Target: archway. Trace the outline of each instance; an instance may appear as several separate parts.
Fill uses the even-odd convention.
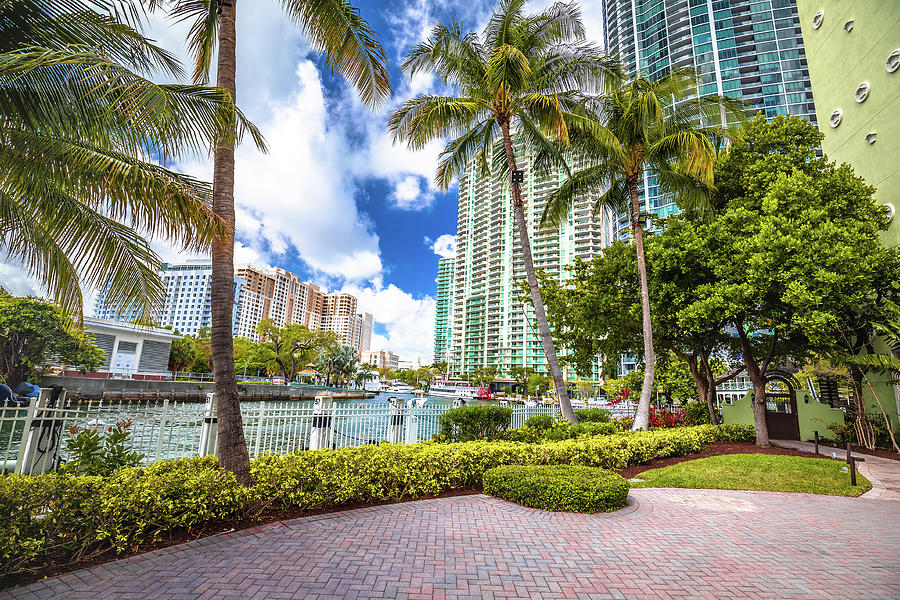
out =
[[[787,373],[775,372],[768,376],[766,384],[766,424],[770,438],[777,439],[800,440],[799,418],[796,397],[796,389],[793,376]]]

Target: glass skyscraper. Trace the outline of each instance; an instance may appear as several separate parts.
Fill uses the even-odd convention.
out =
[[[447,361],[452,329],[453,309],[453,299],[455,260],[453,257],[443,257],[438,260],[438,274],[437,278],[435,330],[434,337],[434,363]]]
[[[791,114],[807,117],[815,124],[815,111],[796,0],[603,0],[606,46],[610,54],[617,55],[629,72],[638,72],[651,79],[660,77],[671,68],[692,67],[698,70],[700,79],[698,95],[725,95],[744,100],[753,112],[761,111],[768,119],[780,114]],[[646,200],[645,209],[663,218],[679,210],[671,198],[660,194],[655,177],[652,173],[645,175],[643,196]],[[627,222],[623,216],[618,229],[624,234]]]

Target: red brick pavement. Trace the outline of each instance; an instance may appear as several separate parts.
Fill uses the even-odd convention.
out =
[[[900,598],[900,557],[895,546],[900,536],[900,502],[778,493],[656,489],[632,490],[630,506],[614,514],[578,515],[536,511],[484,496],[464,496],[391,505],[309,517],[200,540],[65,575],[0,593],[2,599],[33,600],[52,598],[77,600],[128,599],[330,599],[334,598],[463,599],[548,598],[597,599],[730,598],[769,599],[809,598],[824,599]]]

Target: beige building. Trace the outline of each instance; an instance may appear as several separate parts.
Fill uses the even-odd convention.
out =
[[[341,343],[360,351],[369,350],[374,322],[374,316],[368,313],[359,314],[357,310],[358,301],[354,296],[344,293],[325,294],[320,287],[310,282],[303,282],[299,276],[279,268],[267,269],[248,265],[237,268],[236,276],[245,282],[237,310],[235,336],[258,339],[257,327],[261,320],[269,319],[280,327],[290,324],[298,324],[317,330],[333,331],[339,334]]]
[[[388,367],[394,369],[398,369],[399,359],[398,355],[386,350],[378,350],[376,351],[365,351],[361,352],[361,362],[370,364],[377,368],[383,368]]]

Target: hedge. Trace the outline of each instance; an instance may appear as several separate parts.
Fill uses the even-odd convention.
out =
[[[564,465],[506,465],[487,470],[483,475],[484,493],[529,507],[543,510],[588,513],[603,511],[608,512],[622,507],[626,504],[629,487],[628,482],[621,476],[608,470],[595,467]]]
[[[491,405],[472,405],[453,408],[439,416],[440,435],[443,440],[454,442],[466,442],[481,439],[494,439],[508,429],[513,412],[511,408]]]
[[[119,553],[142,544],[157,542],[162,534],[180,528],[188,528],[231,517],[242,512],[247,506],[253,491],[239,486],[233,474],[217,469],[215,456],[158,462],[144,469],[124,468],[107,477],[53,473],[35,476],[9,475],[0,478],[0,576],[18,572],[36,563],[70,562],[112,549]]]
[[[0,577],[47,563],[75,561],[109,549],[119,553],[159,539],[166,532],[230,518],[243,518],[251,500],[304,509],[333,508],[346,504],[391,501],[433,495],[453,488],[480,485],[485,470],[504,465],[570,464],[617,469],[649,460],[699,451],[714,441],[752,441],[752,426],[703,426],[578,438],[539,444],[502,441],[479,441],[460,443],[383,444],[333,450],[328,449],[258,457],[250,464],[255,486],[242,489],[232,474],[218,469],[214,457],[162,461],[142,469],[126,468],[109,477],[83,476],[56,473],[36,476],[10,475],[0,478]]]

